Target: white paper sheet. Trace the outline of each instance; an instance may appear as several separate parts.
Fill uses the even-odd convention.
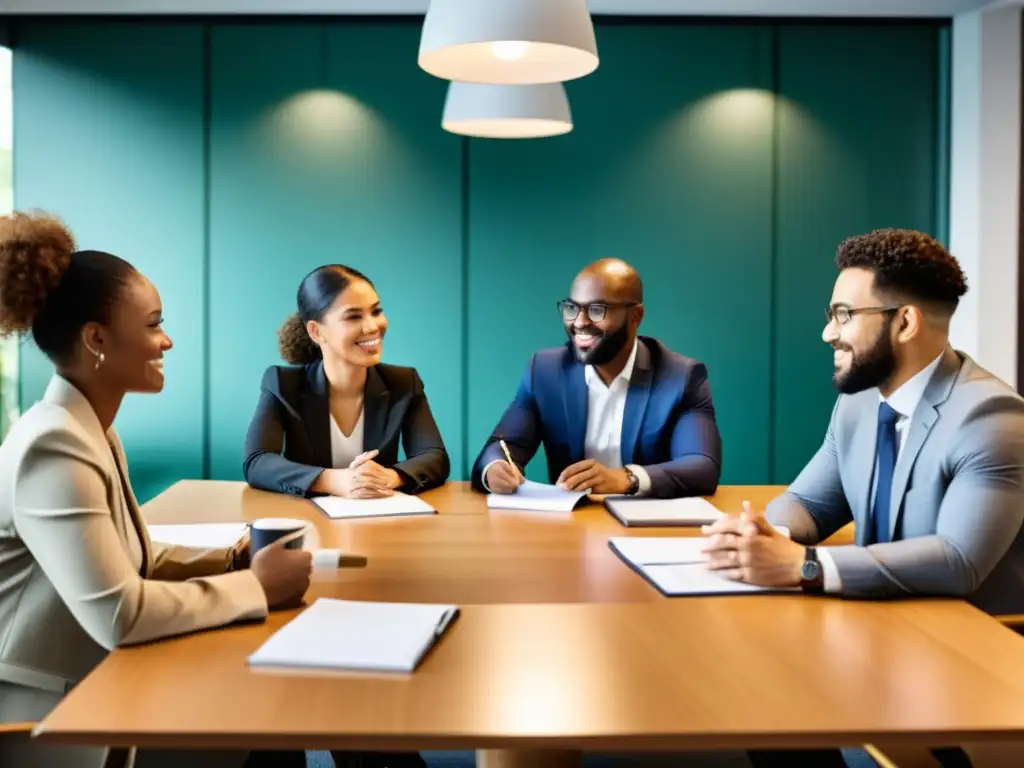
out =
[[[570,492],[553,485],[538,483],[526,479],[513,494],[489,494],[487,498],[488,507],[492,509],[503,509],[560,512],[570,512],[582,498],[589,494],[589,489],[581,492]]]
[[[316,497],[312,500],[332,519],[344,519],[386,516],[395,516],[433,514],[436,510],[417,496],[395,492],[392,496],[378,499],[349,499],[331,496]]]
[[[643,571],[665,594],[672,596],[758,593],[768,591],[798,591],[799,588],[780,590],[776,588],[767,588],[733,580],[707,569],[702,563],[686,563],[685,564],[641,566]]]
[[[204,524],[185,524],[147,525],[150,540],[168,545],[177,545],[205,549],[215,549],[232,547],[242,538],[248,527],[246,523],[208,523]]]
[[[606,503],[614,514],[625,524],[649,524],[656,523],[668,525],[691,525],[696,526],[710,524],[721,518],[724,514],[705,499],[698,497],[671,499],[608,499]]]
[[[624,558],[635,565],[695,563],[703,562],[702,548],[706,542],[706,537],[616,537],[609,540]]]
[[[440,638],[457,613],[457,607],[449,605],[361,602],[321,598],[270,637],[247,661],[254,666],[298,667],[389,672],[412,672],[432,645]]]

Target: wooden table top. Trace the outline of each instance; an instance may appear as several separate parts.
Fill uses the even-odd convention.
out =
[[[245,658],[292,615],[276,614],[267,622],[116,651],[45,719],[41,736],[49,741],[158,747],[407,749],[546,748],[621,751],[854,745],[873,740],[891,743],[951,743],[1019,737],[1024,731],[1024,644],[1020,637],[961,601],[874,603],[787,596],[742,596],[619,604],[463,606],[463,615],[412,676],[391,676],[250,670]]]
[[[459,604],[625,602],[662,600],[660,593],[628,567],[609,549],[608,538],[616,536],[698,536],[699,528],[625,528],[598,503],[589,503],[570,514],[528,513],[488,509],[485,496],[470,490],[468,483],[452,483],[423,495],[438,511],[437,515],[339,521],[331,520],[308,500],[253,490],[242,483],[187,481],[177,484],[144,506],[144,515],[150,523],[238,521],[268,516],[296,517],[313,523],[312,547],[338,548],[368,557],[367,568],[315,572],[309,598],[324,597],[378,601],[455,603]],[[739,513],[746,498],[760,509],[782,491],[779,486],[740,486],[723,488],[711,501],[724,512]],[[836,544],[852,542],[852,526],[833,537]]]

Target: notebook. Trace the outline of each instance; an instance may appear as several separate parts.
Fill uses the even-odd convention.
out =
[[[487,502],[489,509],[523,510],[555,512],[571,512],[579,501],[589,493],[589,489],[579,492],[566,491],[556,486],[525,480],[513,494],[488,494]]]
[[[247,659],[253,667],[283,667],[406,673],[413,672],[427,653],[441,638],[459,613],[458,607],[451,605],[367,602],[320,598],[298,616],[276,632]]]
[[[311,500],[331,519],[347,519],[377,517],[432,514],[436,513],[436,509],[416,496],[395,492],[392,496],[375,499],[350,499],[333,496],[316,497]]]
[[[608,540],[610,548],[630,567],[666,596],[684,596],[790,592],[798,589],[769,588],[738,582],[706,568],[701,550],[707,541],[706,537],[614,537]],[[781,532],[788,536],[788,529],[778,528]]]
[[[242,538],[248,529],[248,523],[209,523],[205,524],[184,524],[148,525],[147,530],[151,541],[167,545],[175,545],[206,549],[231,548]]]
[[[705,499],[698,497],[670,499],[644,499],[617,497],[610,497],[604,500],[605,508],[625,527],[695,526],[700,526],[710,524],[721,518],[724,514]]]

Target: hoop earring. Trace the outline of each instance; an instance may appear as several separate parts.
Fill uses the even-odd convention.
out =
[[[98,370],[103,363],[104,363],[105,359],[104,353],[100,352],[96,353],[96,357],[95,370]]]

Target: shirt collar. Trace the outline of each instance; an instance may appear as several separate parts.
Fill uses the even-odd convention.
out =
[[[906,382],[887,398],[880,397],[881,401],[885,402],[903,418],[912,416],[924,394],[928,384],[944,356],[940,354],[936,359]]]
[[[627,384],[630,380],[634,369],[638,346],[638,340],[635,340],[632,350],[622,370],[611,383],[608,387],[620,380],[624,380]],[[593,365],[585,365],[585,378],[588,386],[592,387],[598,384],[605,386],[603,381]]]

